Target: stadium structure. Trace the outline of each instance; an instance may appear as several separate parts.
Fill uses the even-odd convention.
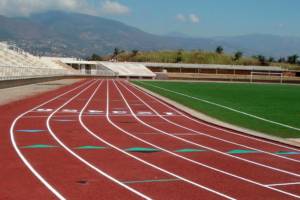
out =
[[[93,61],[88,61],[74,58],[54,57],[37,57],[13,45],[3,42],[0,45],[0,80],[18,80],[42,78],[75,77],[90,76],[114,78],[149,79],[172,79],[195,80],[211,80],[234,81],[243,81],[252,82],[256,81],[281,82],[300,82],[300,72],[287,70],[280,67],[276,67],[270,66],[266,67],[258,66],[237,66],[223,65],[201,64],[166,63],[145,63],[123,62]]]

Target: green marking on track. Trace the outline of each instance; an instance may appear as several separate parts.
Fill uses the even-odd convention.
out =
[[[104,149],[107,147],[97,146],[80,146],[82,147],[78,147],[74,149],[87,149],[85,150],[93,149],[97,150]]]
[[[227,153],[229,154],[244,154],[255,153],[259,153],[257,151],[253,150],[232,150]]]
[[[203,152],[206,150],[198,149],[178,149],[180,150],[176,150],[175,152],[180,153],[186,153],[199,152]]]
[[[160,151],[159,149],[151,148],[146,148],[136,147],[132,147],[134,148],[129,148],[124,151],[130,152],[134,152],[147,153],[160,152]]]
[[[57,148],[58,146],[49,145],[41,144],[35,144],[37,145],[33,145],[21,147],[21,148],[28,149],[36,149],[51,148]]]
[[[275,154],[280,155],[295,155],[300,154],[300,152],[295,152],[281,151],[277,151],[279,152],[275,152]]]
[[[146,183],[158,183],[167,182],[180,181],[180,179],[156,179],[152,180],[148,180],[134,181],[124,181],[123,183],[128,185],[131,184]]]

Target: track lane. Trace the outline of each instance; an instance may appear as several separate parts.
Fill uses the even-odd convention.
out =
[[[193,167],[197,167],[192,164],[196,164],[198,168],[197,170],[202,167],[206,168],[206,174],[209,173],[214,173],[219,174],[216,176],[225,176],[224,178],[220,178],[222,179],[224,183],[230,179],[230,184],[227,185],[234,185],[235,181],[239,180],[239,192],[243,191],[243,187],[257,187],[254,190],[262,192],[262,195],[266,193],[266,191],[272,193],[272,190],[277,192],[280,197],[280,193],[288,195],[295,197],[298,197],[295,195],[291,194],[272,188],[266,186],[257,182],[246,179],[245,178],[236,176],[233,174],[228,173],[222,170],[211,167],[206,165],[202,163],[197,162],[180,155],[169,150],[156,145],[150,142],[148,142],[140,138],[135,135],[130,133],[130,131],[140,132],[142,127],[138,125],[141,121],[137,123],[135,118],[134,119],[134,115],[130,117],[131,116],[125,115],[127,116],[122,116],[127,119],[126,120],[131,122],[132,123],[136,123],[134,127],[131,127],[131,129],[125,130],[125,129],[129,128],[129,125],[124,124],[126,125],[121,124],[118,126],[122,126],[123,132],[135,139],[165,152],[168,154],[172,155],[172,159],[174,159],[173,155],[174,156],[182,159],[178,159],[172,162],[173,163],[181,162],[181,168],[185,167],[189,167],[189,170],[184,170],[187,171],[193,171],[192,169]],[[217,184],[208,183],[208,184],[213,184],[208,186],[212,187],[217,187],[221,186]],[[123,104],[123,110],[125,106],[126,108],[126,101],[125,98]],[[182,163],[188,163],[185,161],[192,162],[187,166],[186,166]],[[118,123],[117,118],[118,117],[114,117],[115,123]],[[148,133],[152,131],[153,133],[153,130],[149,130],[149,126],[148,129],[145,133],[148,132]],[[159,142],[165,138],[166,137],[161,137],[161,139],[156,141]],[[249,182],[244,185],[242,185],[243,181]],[[121,109],[122,105],[121,105],[120,104],[116,106]],[[231,191],[233,194],[237,194],[237,191]],[[218,191],[222,191],[224,190],[224,186],[223,185],[221,190]],[[118,89],[116,86],[116,91],[113,91],[118,93]],[[164,144],[167,145],[171,145],[174,143],[167,143],[169,144]],[[177,169],[173,169],[170,171],[175,170],[179,170]],[[248,188],[247,192],[248,191],[252,191]],[[120,95],[122,96],[121,92],[119,91]],[[211,174],[212,178],[213,177],[215,176]],[[194,180],[195,176],[191,179]],[[171,162],[169,159],[167,162]],[[266,190],[263,193],[262,190]],[[208,182],[211,181],[210,179]],[[130,107],[127,108],[130,109]],[[286,198],[288,198],[287,195]],[[193,170],[195,171],[196,169]],[[209,179],[204,179],[207,180]],[[275,198],[276,194],[274,197]]]
[[[213,138],[206,134],[201,133],[179,123],[175,123],[160,114],[164,113],[152,107],[146,102],[122,84],[120,85],[125,89],[124,93],[127,97],[133,99],[130,101],[140,101],[139,107],[133,102],[131,107],[135,113],[139,113],[139,109],[143,109],[145,111],[153,113],[153,116],[136,116],[140,119],[145,122],[149,122],[148,124],[160,131],[160,130],[166,133],[170,136],[190,144],[200,145],[200,147],[207,148],[221,154],[256,165],[270,169],[300,177],[299,170],[300,172],[300,166],[292,161],[288,160],[284,160],[284,162],[280,162],[281,157],[275,156],[273,158],[273,154],[265,154],[256,149],[258,154],[247,155],[233,156],[225,153],[235,149],[256,150],[244,146],[242,147],[236,144],[224,141],[214,137]],[[188,136],[182,135],[175,135],[171,133],[176,132],[186,132],[189,131],[192,133],[196,133],[197,135]],[[176,118],[176,113],[174,113],[175,116],[168,118]],[[127,93],[131,93],[131,95]]]
[[[8,132],[5,134],[1,134],[1,141],[5,144],[0,145],[3,152],[1,159],[3,159],[5,164],[1,164],[0,168],[1,177],[4,181],[0,181],[1,188],[5,188],[5,190],[1,190],[0,195],[1,199],[19,199],[25,196],[32,199],[37,199],[42,196],[51,199],[55,198],[55,195],[48,191],[48,190],[32,173],[38,174],[38,172],[31,166],[29,161],[24,157],[15,140],[17,133],[14,132],[15,125],[17,125],[20,119],[34,109],[38,108],[39,106],[32,109],[33,105],[38,105],[42,106],[55,100],[64,95],[66,95],[76,89],[86,84],[83,80],[72,85],[63,87],[59,89],[23,100],[11,103],[0,108],[3,119],[1,126],[2,131]],[[16,145],[13,148],[12,145]]]
[[[84,107],[87,101],[91,98],[101,85],[103,82],[102,80],[101,83],[97,84],[88,95],[81,92],[71,98],[49,115],[46,121],[47,127],[52,138],[66,151],[75,159],[81,163],[84,167],[81,166],[81,168],[94,173],[85,176],[86,186],[76,189],[72,188],[65,193],[69,195],[71,199],[82,199],[77,197],[76,192],[87,197],[84,198],[95,199],[118,199],[122,198],[129,199],[151,199],[141,193],[140,193],[121,183],[98,167],[94,165],[90,162],[82,157],[73,150],[74,147],[71,147],[65,144],[58,133],[63,134],[64,132],[71,131],[70,129],[58,129],[56,133],[51,125],[51,121],[55,114],[61,111],[66,110],[66,107],[73,107],[69,110],[76,110],[77,116],[79,116],[79,113],[77,109]],[[82,139],[79,134],[75,137],[70,135],[69,139],[74,140]],[[80,102],[75,102],[76,97],[80,99]],[[99,188],[103,188],[103,190],[99,190]]]
[[[270,153],[274,153],[274,149],[279,149],[282,151],[300,151],[299,148],[277,142],[268,140],[238,132],[227,129],[207,122],[196,119],[181,111],[174,107],[147,93],[136,87],[132,84],[125,81],[126,85],[132,88],[138,94],[140,94],[143,99],[148,102],[148,104],[162,111],[168,111],[172,110],[173,112],[177,112],[181,117],[176,118],[166,117],[169,118],[176,123],[179,123],[187,125],[192,129],[209,134],[209,135],[217,137],[221,139],[227,140],[231,142],[235,142],[241,145],[245,145],[249,148],[253,148],[258,149],[261,151],[265,151]],[[291,155],[291,158],[278,155],[273,155],[285,159],[297,162],[300,162],[300,157],[294,156],[298,159],[293,159],[293,155]]]
[[[127,137],[120,137],[120,131],[113,126],[101,116],[89,117],[80,115],[80,120],[82,125],[93,137],[102,142],[112,149],[116,150],[124,154],[122,158],[125,172],[121,170],[121,172],[117,175],[119,179],[125,178],[126,183],[130,177],[129,182],[137,182],[131,186],[156,199],[163,199],[167,198],[176,199],[182,199],[186,198],[190,199],[194,199],[198,197],[204,197],[208,199],[220,199],[220,197],[228,199],[233,199],[223,194],[219,194],[215,191],[209,192],[209,188],[194,186],[181,181],[161,182],[149,181],[143,182],[143,179],[148,176],[151,180],[163,179],[163,177],[167,177],[170,179],[178,178],[182,181],[182,178],[175,175],[142,160],[137,157],[132,153],[126,152],[124,149],[131,147],[136,143],[128,143]],[[105,116],[107,120],[109,113],[106,106],[110,107],[108,101],[103,101],[101,103],[96,99],[87,106],[87,110],[94,109],[100,110],[106,112]],[[126,168],[129,164],[136,167],[133,168]],[[96,122],[101,122],[102,123],[95,127]],[[95,94],[99,97],[104,95]],[[111,173],[115,174],[114,169]],[[118,160],[119,156],[114,159]],[[118,143],[118,146],[113,144]],[[103,88],[102,90],[99,92],[103,92]],[[133,169],[137,171],[132,171]],[[112,114],[111,110],[110,114]],[[143,173],[145,174],[138,174]]]

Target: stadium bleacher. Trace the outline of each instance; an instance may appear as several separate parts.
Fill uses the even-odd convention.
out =
[[[156,75],[150,70],[145,66],[143,64],[135,63],[130,63],[122,62],[124,63],[112,62],[99,62],[100,64],[117,73],[119,77],[137,77],[150,78],[154,78]]]
[[[13,45],[8,45],[10,44],[0,42],[0,80],[4,80],[21,79],[43,77],[60,76],[74,74],[78,73],[77,71],[72,69],[65,66],[63,67],[63,63],[60,64],[45,60],[38,57],[32,55],[20,49]]]

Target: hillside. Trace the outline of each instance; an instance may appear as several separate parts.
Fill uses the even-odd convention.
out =
[[[130,52],[124,52],[119,54],[116,58],[118,61],[133,62],[149,62],[172,63],[179,63],[202,64],[212,64],[235,65],[244,65],[246,66],[253,65],[260,66],[258,65],[276,66],[280,66],[284,68],[291,69],[295,69],[299,70],[300,66],[298,65],[286,63],[270,62],[267,59],[265,63],[263,63],[257,58],[247,56],[243,56],[236,60],[234,54],[230,54],[226,53],[220,54],[214,52],[202,51],[150,51],[148,52],[140,52],[136,53]],[[100,58],[104,60],[108,60],[112,59],[112,55],[108,55]]]
[[[276,57],[287,56],[293,54],[300,54],[300,38],[294,37],[286,37],[263,35],[252,35],[233,37],[199,38],[191,38],[186,35],[178,33],[173,33],[163,36],[150,34],[136,28],[117,21],[104,18],[74,13],[68,13],[57,11],[44,12],[46,13],[35,14],[29,17],[23,18],[11,18],[0,16],[0,41],[12,41],[22,48],[30,52],[43,55],[80,57],[84,58],[94,53],[104,55],[112,52],[115,47],[126,50],[138,49],[142,51],[161,50],[175,50],[179,49],[192,50],[202,50],[209,51],[214,50],[217,46],[222,45],[227,53],[231,53],[239,50],[244,52],[245,55],[251,55],[262,54],[268,57],[271,56]]]

